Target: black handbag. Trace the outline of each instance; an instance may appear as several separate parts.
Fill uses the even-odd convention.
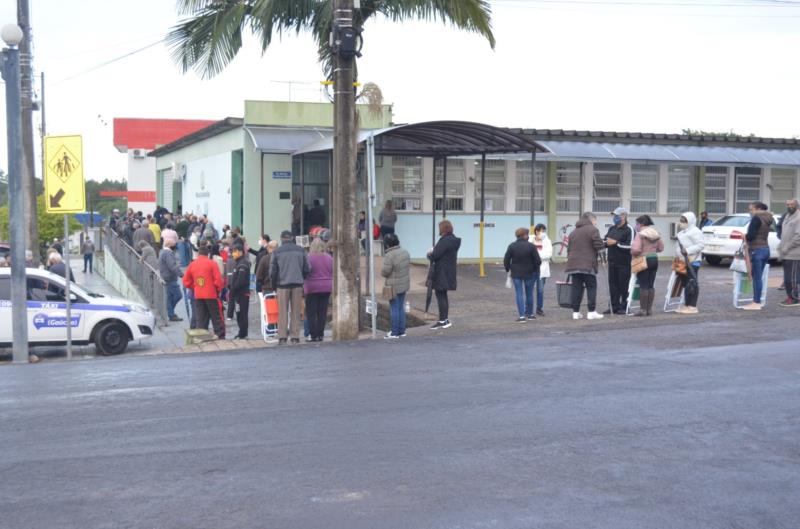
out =
[[[572,299],[573,285],[570,278],[565,281],[557,281],[556,284],[557,301],[559,306],[563,308],[572,308]]]

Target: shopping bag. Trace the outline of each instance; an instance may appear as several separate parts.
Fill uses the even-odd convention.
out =
[[[745,255],[741,246],[736,252],[731,263],[730,268],[731,271],[738,272],[744,274],[748,274],[749,272],[747,263]]]
[[[572,291],[573,285],[570,279],[566,281],[556,281],[556,288],[558,305],[563,308],[572,308]]]
[[[513,288],[513,280],[512,280],[510,272],[508,272],[505,284],[505,288],[509,289]]]

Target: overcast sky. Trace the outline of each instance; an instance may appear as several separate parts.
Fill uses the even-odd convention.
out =
[[[361,82],[375,81],[394,108],[395,122],[452,119],[479,121],[501,126],[628,131],[677,132],[685,128],[785,137],[800,135],[800,71],[797,67],[797,51],[800,47],[800,1],[783,0],[493,0],[493,24],[497,42],[495,51],[478,35],[459,32],[438,23],[397,24],[378,19],[368,22],[360,68]],[[290,35],[275,43],[263,57],[254,41],[247,42],[239,57],[220,75],[207,82],[194,73],[182,74],[162,43],[101,68],[97,66],[160,40],[178,19],[171,0],[31,0],[36,74],[45,71],[48,134],[83,134],[86,177],[97,179],[125,177],[125,158],[112,147],[112,118],[116,117],[185,118],[220,119],[227,116],[242,117],[244,99],[322,101],[318,85],[322,77],[310,34]],[[15,0],[0,0],[0,25],[16,20]],[[0,132],[0,168],[6,169],[5,127]]]

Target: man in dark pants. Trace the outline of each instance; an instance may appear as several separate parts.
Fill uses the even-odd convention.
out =
[[[233,272],[231,278],[231,302],[236,305],[237,310],[237,322],[239,331],[235,339],[247,339],[248,333],[250,290],[250,264],[249,259],[243,248],[240,244],[234,243],[232,246],[232,256],[235,261]]]
[[[198,250],[198,258],[189,265],[184,273],[183,284],[188,289],[192,289],[194,293],[194,311],[196,315],[197,329],[208,329],[209,318],[213,324],[214,334],[218,337],[224,337],[225,329],[221,311],[219,307],[219,293],[223,286],[223,281],[217,264],[208,258],[209,250],[208,245],[202,245]]]
[[[627,314],[628,288],[631,276],[631,245],[635,236],[635,231],[627,222],[628,212],[626,208],[618,207],[612,212],[614,225],[608,231],[605,238],[605,243],[608,250],[608,257],[609,269],[608,275],[611,307],[603,313],[607,314],[612,313],[622,315]]]

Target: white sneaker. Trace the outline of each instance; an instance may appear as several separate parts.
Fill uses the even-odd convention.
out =
[[[573,312],[573,316],[572,314],[573,320],[579,320],[583,318],[583,315],[579,312]]]
[[[587,319],[590,320],[603,319],[604,317],[603,315],[595,311],[587,313]]]

